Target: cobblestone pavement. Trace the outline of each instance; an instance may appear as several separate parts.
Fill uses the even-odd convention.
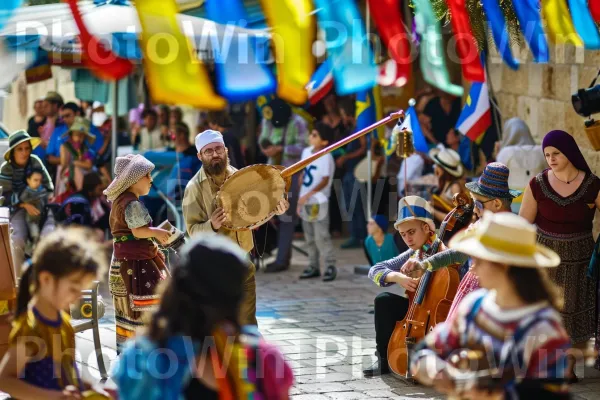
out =
[[[360,250],[337,250],[339,271],[338,277],[334,282],[324,283],[319,279],[308,281],[299,281],[297,277],[307,264],[307,259],[298,252],[294,253],[293,264],[290,270],[279,274],[265,274],[263,269],[257,273],[258,317],[260,330],[268,340],[278,345],[293,367],[296,378],[292,399],[299,400],[384,399],[426,399],[441,398],[431,389],[406,384],[391,376],[366,379],[362,377],[361,369],[374,361],[374,338],[373,315],[368,313],[374,297],[382,290],[371,283],[366,277],[353,274],[354,266],[364,262],[364,253]],[[84,378],[97,382],[99,378],[93,347],[91,330],[77,335],[78,358]],[[600,399],[600,375],[597,370],[579,368],[578,376],[586,378],[572,388],[575,399]],[[101,338],[107,364],[116,357],[112,303],[103,286],[108,310],[107,314],[101,321]],[[109,380],[106,385],[114,388],[114,384]]]

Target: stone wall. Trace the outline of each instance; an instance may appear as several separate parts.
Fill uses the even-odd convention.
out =
[[[528,49],[515,53],[523,62],[518,71],[514,71],[503,64],[497,55],[492,56],[489,67],[491,85],[497,98],[504,122],[515,115],[527,122],[536,141],[540,142],[547,132],[554,129],[562,129],[572,134],[583,152],[591,168],[596,174],[600,174],[600,153],[593,150],[584,130],[584,118],[575,113],[571,103],[571,95],[580,88],[588,87],[600,68],[600,51],[586,51],[563,45],[551,47],[551,61],[547,64],[537,64],[532,62]]]
[[[593,172],[600,176],[600,152],[593,149],[584,130],[584,119],[573,110],[570,96],[580,88],[587,88],[600,69],[600,51],[585,51],[569,45],[551,47],[551,61],[547,64],[537,64],[533,62],[527,49],[523,49],[520,54],[514,53],[520,60],[524,60],[518,71],[514,71],[503,64],[497,54],[491,57],[489,65],[490,82],[499,104],[503,122],[515,116],[525,120],[538,144],[547,132],[554,129],[562,129],[573,135]],[[594,232],[595,238],[600,232],[600,219],[597,212],[594,224]]]

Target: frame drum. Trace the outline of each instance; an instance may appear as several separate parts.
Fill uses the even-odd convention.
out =
[[[231,230],[244,230],[256,228],[269,220],[275,213],[279,201],[285,198],[287,188],[291,179],[286,179],[282,177],[281,171],[283,167],[261,164],[257,164],[240,169],[226,179],[216,197],[216,205],[223,208],[227,216],[223,226]]]

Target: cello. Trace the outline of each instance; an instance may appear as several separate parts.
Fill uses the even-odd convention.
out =
[[[458,288],[460,280],[458,271],[455,266],[447,266],[436,271],[425,271],[421,277],[416,292],[407,292],[409,300],[409,309],[404,319],[397,322],[389,342],[387,355],[390,370],[404,378],[409,378],[409,358],[408,347],[424,338],[437,324],[445,321]],[[434,249],[434,254],[440,250],[444,250],[445,246],[442,241],[446,232],[454,232],[466,227],[471,223],[474,207],[471,197],[463,193],[456,193],[453,199],[455,207],[451,212],[447,214],[440,227],[439,244],[442,248]]]

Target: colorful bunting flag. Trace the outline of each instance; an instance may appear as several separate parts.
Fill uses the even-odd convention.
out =
[[[278,84],[277,93],[279,97],[293,104],[302,105],[307,102],[308,96],[306,86],[309,82],[314,71],[316,62],[311,49],[316,38],[316,25],[313,10],[313,6],[311,0],[261,0],[261,4],[271,30],[277,67],[277,78]]]
[[[227,25],[221,46],[216,37],[212,37],[212,48],[216,51],[215,64],[218,92],[231,102],[243,102],[255,99],[261,95],[273,93],[276,91],[276,79],[268,67],[257,58],[255,51],[257,44],[257,40],[246,34],[242,35],[234,35],[229,33],[231,25]],[[246,23],[249,19],[243,4],[241,0],[207,0],[205,5],[208,18],[217,23],[226,25],[232,23]]]
[[[104,47],[104,46],[95,36],[91,35],[84,23],[83,19],[77,4],[77,0],[66,0],[70,8],[79,32],[79,36],[81,44],[83,63],[97,78],[108,81],[117,81],[127,76],[133,72],[133,65],[131,61],[120,57]]]
[[[363,22],[355,0],[314,0],[318,10],[316,14],[321,28],[325,31],[328,56],[332,63],[336,92],[341,95],[348,95],[371,89],[375,86],[378,72],[373,53],[366,35]]]
[[[378,31],[392,58],[396,64],[395,78],[393,85],[397,87],[401,87],[405,85],[410,78],[412,61],[411,56],[411,49],[409,37],[404,25],[404,20],[401,10],[402,5],[400,0],[369,0],[370,10],[372,16],[378,29]]]
[[[446,92],[456,96],[462,96],[464,91],[462,86],[454,85],[450,80],[449,75],[444,56],[443,40],[439,23],[435,15],[429,0],[412,0],[415,7],[415,23],[417,32],[421,35],[420,51],[420,67],[426,82]]]
[[[551,41],[556,44],[564,43],[565,44],[571,44],[578,47],[583,47],[583,42],[576,31],[567,6],[565,0],[541,0],[542,9],[542,13],[547,24],[547,33]]]
[[[507,30],[504,14],[497,0],[482,0],[482,3],[488,23],[491,28],[493,36],[496,46],[504,61],[511,69],[518,70],[519,65],[518,61],[513,56],[510,45],[510,39]]]
[[[583,41],[586,49],[591,49],[596,50],[600,49],[600,34],[593,18],[587,6],[587,0],[569,0],[569,8],[571,12],[576,30]],[[590,3],[597,3],[597,1],[593,1]]]
[[[513,7],[517,16],[522,33],[530,48],[536,63],[547,63],[549,60],[549,50],[539,11],[539,4],[538,0],[522,0],[520,1],[513,1]]]
[[[160,104],[186,104],[199,108],[213,110],[223,109],[226,105],[226,101],[214,92],[207,73],[199,59],[192,55],[190,43],[180,30],[176,17],[178,8],[174,0],[140,0],[135,3],[142,29],[141,39],[144,64],[149,90],[154,102]]]
[[[588,2],[588,6],[590,10],[592,16],[594,20],[598,23],[600,23],[600,2],[596,0],[591,0]]]
[[[469,80],[476,82],[485,82],[485,77],[484,70],[479,58],[479,53],[476,42],[473,36],[466,7],[465,0],[446,0],[451,14],[451,23],[456,41],[456,48],[461,61],[461,65],[464,77]]]

